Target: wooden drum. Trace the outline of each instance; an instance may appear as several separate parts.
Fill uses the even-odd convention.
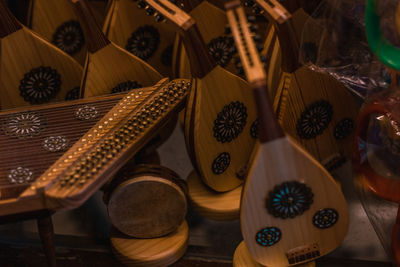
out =
[[[104,199],[108,207],[108,211],[109,217],[113,226],[126,235],[137,238],[154,238],[164,236],[176,231],[183,222],[185,218],[187,210],[187,189],[185,181],[179,178],[177,174],[171,170],[162,166],[147,164],[141,164],[126,172],[120,173],[110,184],[105,194]]]

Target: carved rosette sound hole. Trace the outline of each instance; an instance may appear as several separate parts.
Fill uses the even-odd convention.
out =
[[[20,167],[17,168],[12,170],[8,173],[7,177],[9,182],[13,184],[21,184],[31,182],[33,179],[33,172],[29,170],[31,169]]]
[[[214,126],[213,130],[214,132],[214,136],[220,143],[230,142],[238,137],[238,136],[243,130],[246,124],[247,114],[247,110],[244,104],[238,101],[230,103],[229,105],[224,106],[222,111],[218,114],[216,119],[214,122]]]
[[[61,76],[54,68],[41,66],[33,69],[29,72],[25,74],[23,79],[21,80],[19,88],[20,90],[20,94],[24,99],[24,100],[33,104],[40,104],[44,103],[48,101],[52,98],[60,91],[61,85]]]
[[[164,50],[161,55],[161,63],[166,66],[172,66],[173,48],[173,46],[171,45],[164,49]]]
[[[126,49],[141,59],[146,60],[150,58],[154,54],[157,49],[160,42],[160,36],[158,31],[154,26],[145,25],[147,26],[140,27],[134,32],[133,32],[131,36],[128,40],[126,47]]]
[[[314,138],[323,133],[323,132],[328,126],[331,121],[333,113],[333,107],[329,102],[325,100],[321,100],[313,103],[306,108],[302,113],[300,117],[297,122],[296,129],[297,127],[297,133],[301,138],[306,139],[310,139]]]
[[[267,227],[263,229],[256,234],[256,241],[259,245],[267,247],[270,246],[272,246],[279,242],[281,238],[282,234],[280,229],[276,227]]]
[[[52,39],[52,43],[65,52],[72,55],[80,51],[85,41],[83,32],[80,25],[78,21],[72,20],[64,23],[58,27],[53,35]]]
[[[80,86],[76,87],[68,91],[65,98],[66,101],[74,100],[79,99],[80,95],[80,87],[78,87]]]
[[[117,93],[129,91],[133,89],[140,88],[144,87],[139,83],[136,81],[126,81],[128,82],[123,82],[114,87],[111,91],[111,93]]]
[[[212,164],[212,172],[217,175],[224,173],[229,166],[230,164],[230,154],[226,152],[223,152],[215,158]]]
[[[257,120],[259,119],[255,120],[252,124],[250,128],[250,133],[251,137],[255,138],[256,139],[258,138],[259,128],[259,120]]]
[[[285,182],[280,185],[275,186],[275,187],[269,194],[267,198],[266,203],[267,209],[269,213],[276,217],[283,218],[281,219],[293,218],[304,213],[310,206],[313,202],[313,194],[311,188],[302,183],[295,181],[290,182]]]
[[[223,36],[221,37],[215,38],[210,41],[208,45],[208,49],[211,56],[213,57],[217,64],[223,67],[227,66],[231,60],[233,55],[236,53],[236,50],[233,39],[232,37]]]
[[[50,152],[57,152],[65,150],[68,146],[68,142],[69,143],[67,138],[63,136],[52,136],[45,139],[44,138],[43,145],[42,143],[44,149]]]
[[[334,135],[335,139],[340,140],[342,140],[349,136],[352,132],[354,127],[354,123],[352,119],[346,118],[338,122],[334,129]]]
[[[79,120],[90,120],[96,118],[96,117],[98,114],[96,107],[86,105],[80,108],[75,111],[75,118]]]
[[[332,227],[337,222],[339,215],[336,210],[328,208],[324,208],[326,209],[322,209],[316,213],[313,217],[313,223],[317,228],[324,229]]]
[[[19,138],[21,139],[28,138],[39,135],[45,127],[46,123],[45,119],[41,116],[35,113],[23,113],[4,119],[2,127],[6,135]]]

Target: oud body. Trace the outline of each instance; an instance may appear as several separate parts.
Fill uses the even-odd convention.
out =
[[[0,2],[0,43],[1,47],[0,56],[0,85],[2,89],[0,96],[0,104],[2,109],[6,109],[65,100],[75,93],[79,94],[79,87],[82,76],[82,66],[70,56],[43,39],[33,32],[18,22],[8,9],[4,0]]]
[[[351,146],[359,108],[354,98],[341,83],[329,75],[308,66],[299,66],[297,60],[299,52],[299,34],[306,20],[312,18],[299,8],[291,17],[290,27],[282,29],[280,23],[274,22],[280,43],[286,44],[281,47],[282,58],[281,67],[282,71],[278,88],[271,90],[276,92],[274,102],[274,106],[279,121],[284,131],[293,138],[330,171],[335,170],[351,158]],[[264,14],[271,18],[268,12],[272,9],[266,1],[261,0],[256,2],[265,10]]]
[[[28,13],[28,26],[42,37],[73,57],[82,65],[84,64],[87,52],[85,39],[82,28],[79,22],[79,20],[74,11],[71,1],[67,0],[31,0]]]
[[[138,2],[129,0],[113,0],[112,7],[109,11],[107,24],[105,24],[103,28],[109,40],[119,46],[124,48],[139,58],[145,61],[164,76],[168,77],[172,77],[172,61],[173,47],[176,34],[175,30],[171,22],[162,20],[161,17],[158,22],[153,16],[146,14],[149,12],[143,8],[138,8]]]
[[[139,58],[113,43],[106,37],[97,23],[93,15],[87,2],[75,0],[73,1],[76,13],[81,21],[88,45],[88,55],[84,70],[84,78],[81,85],[84,97],[88,97],[130,90],[136,88],[151,86],[160,80],[162,77],[154,68]]]
[[[243,190],[240,215],[242,233],[245,244],[253,259],[258,263],[265,266],[275,266],[280,267],[306,263],[311,261],[332,251],[342,242],[347,232],[349,220],[347,203],[340,188],[327,171],[311,156],[291,138],[285,134],[276,118],[268,95],[266,74],[259,60],[255,46],[246,27],[246,20],[244,10],[240,6],[239,1],[234,1],[226,4],[228,18],[234,30],[234,36],[245,70],[247,79],[252,86],[256,102],[259,119],[260,144],[255,149],[252,155],[249,171]],[[281,24],[285,24],[291,15],[277,2],[272,0],[273,9],[269,10],[272,17]]]

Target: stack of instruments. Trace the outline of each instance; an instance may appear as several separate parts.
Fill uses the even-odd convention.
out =
[[[185,219],[189,206],[198,214],[212,220],[240,220],[243,241],[237,248],[233,260],[234,266],[315,266],[315,260],[328,254],[340,245],[346,236],[350,219],[348,208],[340,183],[332,177],[352,159],[358,179],[380,197],[400,204],[400,188],[397,180],[377,173],[375,167],[380,164],[368,153],[368,134],[374,128],[387,137],[382,142],[398,155],[398,132],[387,134],[382,127],[371,127],[370,118],[379,114],[396,127],[400,124],[396,71],[400,69],[400,52],[382,36],[375,0],[367,0],[367,35],[372,49],[392,70],[392,85],[388,92],[371,99],[361,112],[359,102],[343,84],[330,75],[299,62],[300,49],[319,50],[315,40],[329,33],[329,29],[322,29],[313,36],[302,34],[309,20],[317,24],[321,18],[313,12],[318,5],[328,5],[327,1],[229,0],[110,0],[106,1],[72,0],[30,0],[26,26],[17,20],[8,8],[5,0],[0,0],[0,187],[0,218],[38,218],[43,241],[49,266],[56,266],[50,213],[77,208],[101,188],[112,226],[110,237],[112,250],[118,260],[129,266],[169,266],[183,257],[188,246],[189,226]],[[185,146],[194,169],[184,181],[175,171],[160,165],[163,161],[155,151],[175,132],[184,131],[181,146]],[[400,265],[399,214],[393,232],[393,251]],[[47,216],[47,224],[42,224],[43,214]],[[177,127],[178,115],[182,124]]]

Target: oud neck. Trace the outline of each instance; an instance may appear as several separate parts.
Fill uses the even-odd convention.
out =
[[[89,53],[94,53],[110,44],[110,42],[102,31],[101,27],[97,23],[89,5],[87,0],[71,0],[74,6],[75,11],[81,23],[83,28],[88,49]]]
[[[247,25],[248,25],[244,9],[240,5],[240,1],[236,0],[228,3],[224,6],[227,10],[227,16],[231,29],[247,79],[253,88],[254,95],[257,107],[259,123],[259,135],[261,143],[266,143],[285,136],[283,131],[276,118],[268,95],[266,74],[264,68],[250,32]]]
[[[289,73],[295,71],[299,66],[298,53],[299,55],[299,41],[295,33],[291,15],[286,8],[281,5],[278,1],[274,0],[255,0],[257,3],[265,12],[264,12],[268,19],[273,22],[276,30],[279,41],[280,46],[282,55],[282,70]]]
[[[3,38],[21,29],[22,29],[22,25],[20,24],[12,13],[7,6],[5,0],[0,0],[0,38]]]
[[[204,41],[194,20],[189,15],[167,0],[147,0],[147,3],[164,16],[175,24],[179,29],[190,63],[191,73],[194,78],[202,78],[212,71],[216,65],[215,62],[209,53]]]

